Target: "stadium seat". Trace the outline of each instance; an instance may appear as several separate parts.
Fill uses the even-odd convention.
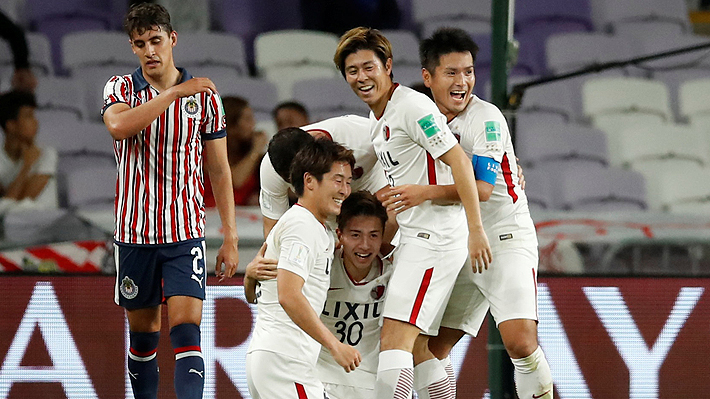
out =
[[[393,51],[393,68],[395,72],[395,81],[403,84],[409,86],[413,84],[422,82],[422,70],[418,51],[419,42],[415,34],[410,31],[402,30],[383,30],[382,32],[388,39],[392,45]]]
[[[685,33],[690,31],[687,2],[679,0],[644,0],[641,4],[636,0],[594,0],[590,2],[592,17],[597,30],[604,31],[614,31],[620,24],[636,22],[662,22],[671,25],[678,25]]]
[[[573,121],[578,119],[579,110],[575,109],[574,104],[580,102],[579,98],[579,90],[575,91],[576,86],[565,80],[564,80],[528,87],[524,92],[518,112],[533,112],[549,114],[554,114],[562,117],[566,121]],[[513,84],[533,80],[533,77],[521,77],[514,79],[510,79]]]
[[[548,175],[541,170],[537,170],[533,168],[525,168],[524,172],[526,184],[525,191],[528,201],[528,205],[532,213],[538,210],[551,210],[554,203],[552,196],[552,192]]]
[[[29,53],[29,64],[33,72],[37,77],[50,76],[54,76],[54,71],[50,41],[44,34],[33,32],[25,32]],[[14,69],[14,59],[10,48],[7,42],[3,40],[0,43],[0,81],[5,82],[10,82]]]
[[[683,82],[680,86],[678,95],[679,99],[679,106],[680,114],[692,121],[695,116],[702,115],[710,115],[710,71],[708,71],[707,78],[690,80]]]
[[[332,59],[339,39],[335,34],[320,32],[300,30],[287,30],[262,33],[255,40],[255,60],[258,73],[273,83],[278,87],[279,100],[283,101],[292,98],[292,88],[295,81],[314,78],[328,78],[335,77],[338,73]]]
[[[442,0],[438,1],[424,0],[413,0],[413,15],[414,21],[420,26],[420,37],[429,37],[434,31],[440,27],[446,26],[460,28],[472,34],[490,33],[491,29],[490,21],[491,19],[491,2],[486,0]]]
[[[593,30],[594,26],[591,17],[591,12],[589,4],[589,0],[580,0],[573,2],[566,0],[517,0],[515,6],[515,23],[516,31],[522,32],[530,28],[534,29],[538,25],[554,25],[559,30],[562,24],[569,25],[578,25],[580,30]]]
[[[110,28],[110,22],[103,17],[99,17],[80,15],[58,15],[42,20],[35,23],[35,29],[48,37],[51,43],[51,50],[54,66],[55,74],[66,74],[68,71],[63,64],[63,37],[68,34],[90,31],[105,31]],[[98,41],[94,45],[101,45]],[[125,35],[123,39],[128,39]]]
[[[710,173],[707,168],[692,162],[673,160],[661,160],[653,162],[646,162],[635,165],[634,169],[645,176],[647,185],[649,209],[656,211],[667,211],[675,209],[673,213],[678,213],[691,203],[703,203],[710,194]]]
[[[537,168],[555,165],[560,168],[566,168],[576,165],[592,167],[607,166],[607,156],[606,139],[604,133],[593,128],[575,124],[560,123],[556,124],[548,123],[535,126],[523,126],[519,124],[516,133],[516,147],[518,156],[525,160],[526,165]]]
[[[5,214],[2,221],[5,242],[24,246],[42,243],[64,241],[67,234],[67,226],[65,222],[69,212],[65,209],[51,208],[44,208],[20,206],[16,209],[10,211]],[[60,230],[63,234],[57,234]]]
[[[100,66],[87,66],[79,68],[80,79],[84,92],[86,120],[102,121],[101,114],[101,110],[103,106],[103,94],[104,88],[110,78],[115,75],[127,75],[132,73],[140,65],[136,58],[132,65],[124,64],[113,66],[114,65]]]
[[[646,124],[648,125],[631,126],[614,134],[619,137],[614,141],[618,147],[617,152],[620,158],[613,163],[636,168],[643,163],[664,160],[670,160],[685,161],[689,163],[695,163],[701,166],[710,165],[710,154],[708,154],[708,139],[700,135],[695,129],[691,129],[688,125],[672,124]]]
[[[224,69],[228,71],[235,71],[237,75],[244,76],[249,75],[243,41],[237,36],[230,34],[211,32],[188,32],[179,34],[178,43],[173,52],[177,65],[185,67],[189,72],[204,67],[215,69]]]
[[[56,148],[59,156],[85,154],[92,154],[113,160],[113,141],[104,124],[100,122],[84,122],[70,119],[64,120],[55,117],[51,119],[44,116],[38,117],[40,124],[40,132],[37,137],[38,143]]]
[[[329,79],[314,79],[297,82],[293,87],[294,99],[304,105],[309,112],[312,120],[316,121],[346,114],[354,114],[367,117],[369,114],[369,108],[362,102],[341,77]]]
[[[76,209],[112,208],[114,204],[114,200],[116,187],[117,171],[115,166],[95,166],[90,169],[75,169],[66,175],[68,207]]]
[[[84,119],[86,110],[85,107],[84,91],[82,86],[78,79],[55,77],[39,77],[38,84],[35,93],[38,110],[52,110],[72,112],[80,119]],[[66,100],[71,98],[71,102]]]
[[[66,34],[62,39],[62,55],[63,65],[72,75],[79,73],[80,69],[99,66],[109,66],[129,68],[135,68],[139,63],[132,51],[126,33],[111,31],[83,31]]]
[[[567,210],[582,211],[638,211],[647,209],[646,191],[644,177],[638,172],[616,168],[602,168],[573,167],[561,169],[558,173],[557,190],[558,195],[556,201],[559,208]]]
[[[564,73],[594,65],[628,58],[632,50],[632,44],[625,38],[601,33],[581,32],[552,35],[547,39],[545,49],[548,69],[553,73]]]
[[[272,117],[271,113],[274,107],[277,105],[278,99],[277,87],[272,83],[264,79],[242,77],[229,81],[219,82],[215,81],[221,97],[232,96],[237,96],[246,99],[250,105],[258,122],[271,121]]]

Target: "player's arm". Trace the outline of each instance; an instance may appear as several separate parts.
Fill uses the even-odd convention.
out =
[[[279,302],[292,321],[300,328],[323,346],[327,348],[337,363],[343,367],[346,372],[354,371],[361,361],[361,356],[357,349],[342,343],[334,336],[322,322],[301,291],[305,282],[303,278],[297,274],[284,269],[278,269],[277,276],[277,286]]]
[[[266,238],[277,222],[277,220],[269,218],[265,216],[263,216],[263,230],[264,238]]]
[[[388,212],[400,213],[420,204],[427,200],[441,204],[460,202],[460,198],[455,185],[404,185],[391,188],[388,192],[384,193],[384,198],[383,205],[387,208]],[[479,180],[476,174],[476,186],[480,202],[488,201],[493,191],[494,185],[485,181]]]
[[[439,158],[451,168],[457,191],[466,212],[469,232],[469,250],[475,271],[477,266],[479,272],[482,272],[483,268],[487,269],[492,258],[490,246],[482,225],[479,203],[478,193],[476,187],[474,172],[469,160],[460,145],[456,144]]]
[[[224,236],[223,243],[218,252],[215,270],[217,276],[222,280],[226,277],[232,277],[236,271],[239,259],[238,250],[238,237],[236,227],[235,207],[231,180],[231,173],[227,156],[226,137],[205,141],[205,165],[211,182],[216,205],[220,218]],[[223,274],[222,269],[223,262],[225,267]]]
[[[177,85],[173,86],[165,90],[152,99],[134,108],[125,103],[119,102],[108,106],[103,115],[104,122],[109,132],[115,141],[122,140],[136,135],[148,126],[164,112],[176,99],[193,95],[200,92],[216,92],[215,85],[207,78],[194,78]]]
[[[244,287],[245,293],[248,303],[257,303],[256,288],[258,281],[269,280],[277,277],[277,265],[278,261],[275,259],[264,258],[265,253],[268,243],[264,242],[253,260],[247,265],[244,280]]]

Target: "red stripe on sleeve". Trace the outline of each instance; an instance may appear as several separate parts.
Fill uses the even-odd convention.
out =
[[[429,185],[436,185],[437,183],[436,172],[435,160],[428,152],[426,153],[427,159],[427,170]]]
[[[423,300],[427,290],[430,283],[433,272],[433,267],[426,270],[418,291],[412,311],[410,316],[409,323],[415,325],[420,311]]]
[[[518,199],[518,195],[515,192],[514,188],[514,184],[512,180],[512,174],[509,160],[506,153],[504,153],[501,164],[503,172],[503,176],[506,183],[508,193],[511,197],[514,203],[516,203]]]

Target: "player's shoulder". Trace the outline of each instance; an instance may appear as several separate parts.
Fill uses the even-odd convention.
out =
[[[408,87],[399,85],[393,93],[391,101],[395,106],[393,112],[396,116],[402,120],[417,120],[430,114],[437,115],[441,113],[435,103],[427,96]]]
[[[473,94],[472,97],[468,105],[462,114],[466,118],[480,118],[488,120],[504,120],[504,117],[500,109],[494,104],[484,100]]]
[[[369,119],[358,115],[344,115],[330,118],[304,126],[302,129],[308,132],[319,131],[326,133],[331,137],[341,131],[349,131],[361,129],[367,129],[369,125]]]

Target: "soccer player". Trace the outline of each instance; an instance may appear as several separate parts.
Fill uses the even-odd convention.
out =
[[[319,376],[330,399],[372,399],[375,384],[379,350],[380,322],[385,292],[392,271],[391,262],[379,256],[378,252],[382,244],[385,224],[388,216],[385,209],[373,194],[363,191],[352,193],[343,203],[337,220],[338,226],[337,234],[342,247],[335,252],[326,303],[320,316],[321,320],[340,341],[353,346],[361,353],[362,361],[355,371],[347,374],[334,360],[325,348],[321,349],[317,365]],[[247,267],[247,275],[252,269],[261,270],[276,264],[276,260],[263,258],[265,246]],[[255,290],[245,288],[247,299],[252,303],[256,303]],[[268,274],[257,276],[258,280],[274,278]]]
[[[420,52],[424,83],[431,89],[437,106],[446,117],[452,132],[460,137],[461,145],[473,164],[477,181],[483,225],[489,239],[494,257],[490,270],[482,274],[475,274],[465,267],[459,276],[441,324],[439,336],[429,340],[429,347],[436,356],[448,365],[448,354],[455,343],[466,333],[476,336],[489,308],[501,333],[503,342],[514,366],[517,391],[520,398],[553,398],[553,389],[550,368],[537,341],[537,276],[538,258],[536,232],[528,210],[527,199],[518,179],[511,171],[516,169],[516,160],[510,135],[506,121],[498,107],[471,94],[475,83],[474,62],[478,47],[464,31],[456,29],[441,29],[420,44]],[[394,188],[385,204],[402,212],[426,198],[448,198],[457,196],[452,187],[436,187],[411,186]]]
[[[387,182],[382,168],[379,164],[371,143],[367,134],[369,121],[365,118],[354,115],[346,115],[329,119],[303,127],[303,130],[291,128],[278,132],[272,139],[260,167],[260,205],[263,218],[264,232],[265,237],[276,222],[286,211],[289,207],[288,191],[293,188],[289,183],[289,169],[294,156],[301,146],[313,139],[302,133],[305,131],[314,137],[323,137],[328,138],[352,150],[356,160],[353,170],[352,188],[354,191],[365,190],[374,194],[381,193],[387,189]]]
[[[291,169],[290,177],[299,201],[281,217],[266,239],[266,258],[278,259],[277,278],[261,282],[258,293],[258,314],[247,356],[247,378],[249,390],[253,398],[323,398],[324,390],[316,372],[316,363],[322,345],[326,348],[337,363],[348,372],[355,370],[361,360],[360,354],[355,348],[339,341],[320,320],[318,314],[323,308],[330,283],[330,275],[333,264],[334,236],[325,223],[326,218],[339,214],[342,202],[349,196],[354,158],[351,151],[333,141],[321,139],[306,144],[295,157]]]
[[[204,385],[204,363],[200,347],[200,326],[205,289],[205,259],[203,187],[203,148],[224,233],[224,241],[217,254],[216,273],[221,279],[234,275],[238,261],[237,238],[230,169],[227,159],[224,116],[220,98],[212,82],[205,78],[193,78],[186,70],[175,68],[172,49],[177,43],[177,34],[172,28],[169,15],[164,7],[154,4],[140,4],[131,8],[124,19],[124,28],[129,37],[132,50],[139,57],[140,67],[130,75],[113,76],[104,88],[103,120],[114,140],[114,150],[118,166],[116,204],[115,258],[117,273],[115,301],[126,309],[130,332],[128,367],[135,399],[157,398],[158,374],[156,355],[161,325],[160,303],[167,303],[171,342],[175,352],[175,390],[179,399],[201,399]]]
[[[375,397],[379,399],[411,397],[414,376],[413,351],[424,352],[430,360],[435,356],[428,351],[426,339],[420,338],[420,332],[435,335],[456,277],[470,255],[477,272],[487,268],[491,258],[490,248],[482,226],[473,170],[468,159],[446,124],[445,118],[430,99],[422,94],[393,82],[391,44],[378,30],[359,27],[346,32],[341,38],[334,56],[334,62],[352,89],[370,108],[370,137],[379,160],[385,170],[390,186],[406,184],[455,184],[462,203],[442,204],[427,201],[396,216],[402,238],[394,256],[394,272],[391,278],[385,303]],[[437,362],[434,372],[428,374],[426,384],[448,391],[448,379],[444,368]]]
[[[301,127],[309,124],[310,117],[305,106],[298,102],[294,101],[287,101],[278,104],[272,111],[272,115],[278,131],[290,127]]]

